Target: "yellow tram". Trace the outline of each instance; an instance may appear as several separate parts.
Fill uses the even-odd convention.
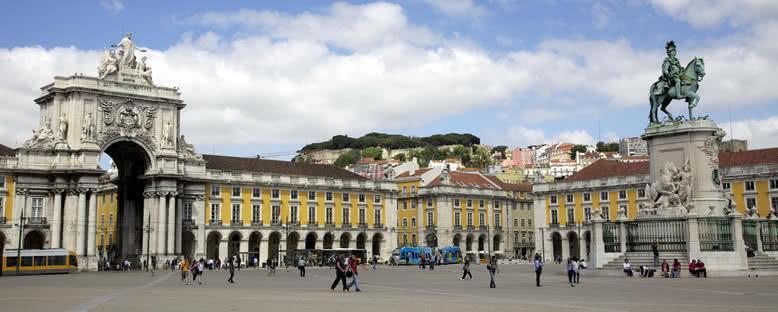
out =
[[[24,249],[20,250],[21,260],[19,267],[19,271],[17,274],[17,265],[19,258],[17,257],[18,249],[4,249],[2,255],[2,264],[1,262],[2,275],[33,274],[68,273],[78,271],[77,257],[75,252],[64,249]]]

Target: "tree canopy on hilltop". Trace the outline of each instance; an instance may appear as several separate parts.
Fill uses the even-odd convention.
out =
[[[462,134],[453,133],[445,134],[439,134],[421,138],[398,135],[378,133],[373,132],[359,138],[351,138],[345,135],[336,135],[330,140],[323,142],[308,144],[302,148],[301,152],[324,149],[338,149],[351,148],[361,150],[370,147],[379,147],[393,149],[424,147],[430,146],[435,147],[447,145],[456,145],[471,146],[476,144],[480,144],[480,138],[468,133]]]

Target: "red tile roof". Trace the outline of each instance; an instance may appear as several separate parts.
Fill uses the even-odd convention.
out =
[[[457,186],[471,187],[486,188],[496,189],[497,187],[489,180],[480,174],[476,173],[467,173],[452,171],[454,172],[448,172],[450,179],[451,184]],[[440,174],[427,185],[441,185]]]
[[[421,168],[423,169],[419,169],[413,172],[408,171],[402,173],[395,178],[398,178],[408,177],[415,176],[419,176],[433,169],[431,168]]]
[[[614,160],[600,159],[572,175],[567,178],[568,181],[576,181],[596,179],[607,177],[633,176],[636,175],[649,175],[649,162],[625,162]]]
[[[503,189],[513,191],[531,192],[532,190],[532,185],[528,184],[522,184],[508,183],[501,180],[495,176],[487,175],[485,177],[501,187]]]
[[[16,150],[1,144],[0,145],[0,156],[15,156],[16,154]]]
[[[750,165],[769,163],[778,163],[778,148],[770,148],[766,149],[761,149],[738,152],[725,152],[719,153],[719,159],[720,167],[726,167]]]
[[[329,177],[336,178],[366,180],[364,177],[333,165],[325,165],[302,163],[254,158],[247,158],[215,155],[202,155],[206,162],[206,168],[210,169],[234,172],[239,171],[259,172],[263,173],[308,176]]]

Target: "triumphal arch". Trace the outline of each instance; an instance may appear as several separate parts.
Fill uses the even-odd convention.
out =
[[[39,125],[15,152],[15,156],[2,158],[0,177],[12,175],[8,209],[13,206],[11,220],[22,220],[0,224],[0,230],[5,248],[65,248],[77,252],[81,268],[96,269],[99,259],[127,260],[137,263],[152,255],[159,262],[180,256],[194,257],[238,255],[254,259],[277,256],[285,244],[287,250],[332,247],[333,238],[340,237],[344,247],[360,246],[388,259],[396,234],[385,225],[396,224],[393,210],[395,186],[388,183],[373,182],[336,167],[256,159],[198,154],[181,131],[181,112],[186,106],[178,89],[156,85],[144,50],[137,47],[129,34],[104,52],[97,68],[97,77],[77,73],[66,77],[56,76],[53,83],[43,86],[39,97],[34,100],[40,110]],[[108,222],[97,210],[108,206],[106,188],[116,207]],[[109,155],[115,167],[107,172],[99,167],[102,153]],[[321,200],[352,192],[359,202]],[[102,232],[112,235],[106,242]],[[373,200],[362,202],[366,195]]]

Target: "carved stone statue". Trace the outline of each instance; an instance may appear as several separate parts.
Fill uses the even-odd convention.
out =
[[[58,129],[59,131],[58,135],[58,139],[63,141],[67,139],[68,123],[65,113],[62,113],[58,120],[59,120],[59,125]]]
[[[81,141],[84,142],[90,142],[94,141],[94,130],[95,126],[93,120],[92,113],[88,113],[85,117],[82,126]]]
[[[47,119],[45,125],[41,128],[37,130],[33,129],[32,132],[32,136],[23,142],[23,148],[28,149],[48,149],[53,148],[53,145],[55,137],[53,130],[51,130],[50,125],[50,120]]]
[[[678,186],[679,190],[678,193],[680,201],[683,205],[688,206],[689,200],[691,199],[692,185],[692,171],[690,163],[687,158],[686,164],[677,172],[678,178]]]
[[[170,122],[166,122],[163,126],[162,141],[161,143],[162,147],[171,146],[172,144],[171,139],[171,126]]]
[[[148,84],[153,86],[152,73],[151,67],[147,65],[145,61],[146,61],[147,57],[145,56],[143,57],[142,57],[137,69],[139,74]]]
[[[659,169],[657,180],[653,183],[646,186],[646,191],[649,201],[648,205],[641,205],[639,213],[642,215],[655,216],[673,216],[686,215],[689,211],[689,204],[692,194],[692,169],[688,160],[683,168],[679,169],[671,162],[666,163],[664,168]]]
[[[115,52],[112,48],[110,51],[106,51],[102,57],[100,65],[98,67],[98,78],[103,79],[107,76],[113,74],[117,72],[119,67],[119,60]]]
[[[673,41],[669,41],[666,45],[667,58],[665,58],[662,67],[662,74],[656,82],[651,85],[649,94],[649,98],[651,107],[649,115],[649,119],[651,124],[660,122],[657,114],[660,107],[670,120],[674,120],[672,114],[665,109],[673,99],[685,99],[688,105],[689,113],[689,120],[693,120],[693,110],[698,104],[700,97],[696,93],[699,88],[699,84],[705,75],[704,62],[703,58],[699,57],[695,57],[685,68],[680,67],[680,63],[676,57],[676,46]]]
[[[136,68],[135,50],[145,52],[147,51],[143,49],[137,48],[131,37],[132,33],[128,32],[124,38],[117,44],[113,44],[112,47],[119,47],[121,54],[120,62],[124,65],[132,68]]]
[[[184,135],[181,135],[179,142],[179,152],[181,152],[183,157],[188,160],[195,160],[199,161],[203,160],[203,159],[202,155],[201,155],[195,151],[194,146],[195,145],[189,144],[187,143]]]

